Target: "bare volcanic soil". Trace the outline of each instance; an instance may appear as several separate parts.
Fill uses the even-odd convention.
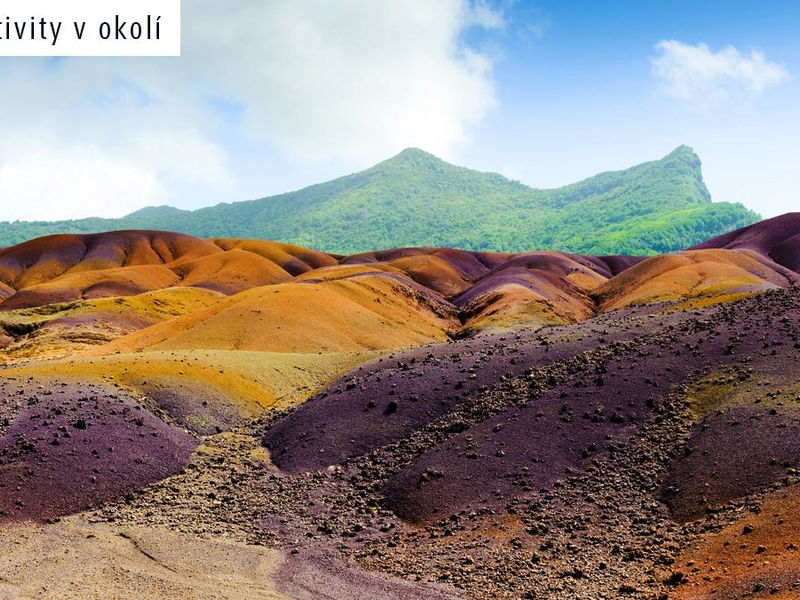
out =
[[[216,570],[197,586],[220,586],[227,576],[218,556],[228,548],[242,564],[262,564],[266,581],[243,575],[236,581],[282,598],[581,599],[796,598],[798,594],[800,474],[800,215],[792,214],[734,232],[684,252],[654,257],[588,257],[548,251],[515,255],[432,248],[397,249],[343,257],[271,242],[199,239],[170,233],[136,232],[46,238],[0,251],[0,429],[0,529],[33,532],[15,552],[0,549],[0,595],[45,586],[57,591],[58,568],[47,557],[47,584],[25,573],[26,552],[71,556],[64,564],[74,573],[97,544],[125,549],[126,555],[101,561],[90,577],[136,572],[145,590],[185,585],[199,566],[173,549],[185,544],[214,551]]]
[[[233,433],[207,438],[184,472],[107,507],[100,514],[117,523],[148,523],[204,534],[224,523],[244,533],[250,542],[284,547],[300,560],[326,553],[393,576],[453,586],[471,598],[667,598],[694,585],[696,570],[681,557],[684,549],[717,534],[782,487],[798,481],[797,427],[800,411],[796,366],[800,350],[800,292],[787,288],[700,310],[678,312],[663,304],[617,311],[579,324],[534,331],[489,335],[396,353],[357,368],[299,407],[242,426]],[[260,435],[272,461],[255,461]],[[724,380],[724,395],[713,382]],[[697,382],[712,382],[699,393]]]
[[[225,239],[208,240],[171,232],[129,231],[84,235],[54,235],[0,250],[0,365],[67,357],[78,352],[101,354],[202,349],[291,353],[388,351],[485,333],[577,323],[606,312],[654,302],[683,301],[686,306],[701,306],[800,283],[794,260],[798,215],[788,215],[710,241],[697,249],[654,257],[592,257],[545,250],[514,254],[425,247],[386,250],[345,257],[269,241]]]
[[[533,490],[549,487],[566,474],[585,473],[585,467],[626,441],[661,413],[667,394],[727,365],[742,366],[748,379],[763,371],[758,362],[781,364],[787,374],[792,372],[800,353],[793,342],[800,333],[800,310],[785,298],[778,317],[757,309],[780,298],[769,294],[737,305],[716,308],[700,319],[680,312],[662,315],[632,310],[559,331],[564,341],[520,334],[497,339],[485,338],[378,359],[328,389],[273,426],[264,439],[275,463],[286,472],[319,470],[403,441],[433,426],[444,438],[390,476],[385,490],[387,505],[406,519],[419,522],[482,506],[498,507],[524,487]],[[795,406],[776,407],[762,404],[715,411],[691,429],[683,458],[674,463],[670,500],[675,515],[684,521],[703,513],[704,509],[756,490],[782,477],[800,454],[800,436],[794,436],[800,415]],[[497,393],[513,382],[511,394]],[[754,306],[753,314],[745,314],[744,306]]]
[[[197,441],[182,429],[168,425],[135,399],[122,392],[91,385],[51,382],[48,387],[0,379],[0,414],[4,415],[0,429],[0,522],[49,519],[91,508],[174,474],[185,465]]]

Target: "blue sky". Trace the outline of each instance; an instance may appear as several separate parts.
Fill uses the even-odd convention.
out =
[[[4,92],[0,100],[0,220],[119,216],[146,205],[161,204],[190,208],[254,198],[290,190],[365,168],[410,146],[419,146],[457,164],[501,173],[536,187],[560,186],[605,170],[623,168],[665,155],[680,144],[692,145],[703,161],[706,180],[715,200],[739,201],[769,217],[795,208],[800,158],[800,43],[800,3],[719,1],[601,2],[478,0],[268,0],[187,0],[184,4],[184,56],[178,59],[0,59]]]
[[[467,164],[500,170],[533,185],[557,186],[601,170],[616,169],[662,155],[684,142],[696,149],[704,163],[706,178],[715,200],[740,201],[768,216],[800,206],[795,199],[800,178],[794,166],[800,163],[800,93],[795,75],[800,69],[800,4],[788,2],[628,2],[537,2],[536,14],[545,24],[541,39],[521,41],[512,28],[532,15],[528,3],[518,3],[506,18],[510,25],[497,42],[502,52],[495,64],[494,73],[500,106],[475,127],[473,143],[462,155]],[[656,55],[655,45],[662,40],[676,40],[688,45],[707,44],[713,53],[732,45],[744,54],[759,48],[769,60],[783,65],[789,77],[759,93],[732,90],[730,98],[705,106],[700,99],[681,100],[664,93],[652,72],[651,58]]]

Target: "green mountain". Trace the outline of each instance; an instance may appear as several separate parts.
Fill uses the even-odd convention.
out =
[[[159,229],[183,232],[204,237],[234,237],[263,238],[298,244],[332,252],[347,253],[402,246],[447,246],[478,250],[524,251],[539,249],[553,249],[592,254],[651,254],[681,249],[759,220],[760,216],[739,204],[713,203],[702,178],[700,160],[690,147],[682,146],[660,160],[645,163],[623,171],[604,173],[559,189],[534,189],[494,173],[484,173],[452,165],[418,149],[409,149],[364,171],[279,196],[188,211],[167,207],[149,207],[119,219],[94,218],[70,221],[0,223],[0,246],[14,244],[38,236],[55,233],[81,233],[120,229]]]

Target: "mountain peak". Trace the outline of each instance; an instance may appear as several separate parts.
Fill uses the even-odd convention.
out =
[[[390,163],[399,164],[411,164],[415,165],[430,164],[449,164],[433,154],[415,147],[410,147],[403,150],[393,157],[383,162],[382,164]]]
[[[148,206],[127,215],[127,217],[146,218],[156,218],[179,215],[187,212],[189,212],[166,205],[162,205],[158,206]]]
[[[695,154],[695,153],[694,149],[690,146],[685,144],[681,144],[674,150],[673,150],[671,154],[686,153],[688,153]]]
[[[701,162],[699,157],[693,148],[684,144],[679,146],[670,153],[664,157],[664,160],[672,159],[675,160],[682,160],[699,164]]]
[[[441,160],[431,153],[425,151],[419,148],[415,147],[408,147],[403,150],[393,158],[423,158]]]

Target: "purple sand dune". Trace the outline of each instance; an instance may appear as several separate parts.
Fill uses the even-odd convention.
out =
[[[644,309],[616,312],[576,325],[533,334],[493,335],[399,354],[372,363],[350,373],[267,430],[264,440],[279,468],[290,473],[320,470],[392,445],[406,450],[407,461],[391,468],[385,483],[386,504],[405,519],[420,522],[472,508],[505,506],[509,498],[530,496],[613,452],[615,447],[641,432],[641,425],[655,416],[666,394],[721,368],[746,362],[757,373],[776,369],[795,374],[799,352],[792,341],[800,339],[800,303],[797,291],[783,290],[695,313],[649,314]],[[787,405],[770,418],[754,420],[761,455],[792,462],[800,455],[794,423],[800,413]],[[739,464],[751,475],[720,475],[718,497],[729,500],[782,478],[782,469],[764,469],[758,460]],[[696,486],[690,483],[675,490],[665,483],[665,491],[678,519],[690,513],[680,507],[692,504]],[[416,446],[408,439],[438,422],[449,428],[443,440]],[[482,417],[460,423],[447,417],[468,405],[486,410]],[[726,442],[710,441],[719,449],[738,444],[739,430],[732,428]],[[532,380],[531,395],[525,398],[525,388],[504,388],[509,382]],[[689,477],[680,470],[690,462],[664,465],[678,480]],[[688,444],[701,444],[703,438],[694,433]],[[713,420],[707,436],[719,431]]]
[[[92,299],[121,296],[132,296],[141,294],[149,291],[149,288],[137,284],[132,282],[108,281],[101,281],[86,288],[82,293],[82,297],[86,299]]]
[[[607,320],[601,317],[597,322],[598,331],[587,332],[579,325],[553,329],[549,332],[525,332],[487,335],[444,345],[430,346],[377,359],[343,377],[272,427],[265,437],[265,443],[272,453],[273,459],[282,470],[293,473],[321,469],[350,458],[366,454],[389,443],[405,438],[434,420],[455,410],[468,399],[513,377],[524,376],[528,370],[571,358],[579,353],[595,350],[612,342],[632,339],[643,333],[632,328],[602,329]],[[686,316],[677,313],[671,318],[677,323]],[[633,315],[638,312],[631,310],[616,315]],[[553,343],[551,337],[567,338]],[[638,309],[639,313],[646,314],[647,309]]]
[[[388,505],[407,520],[422,521],[462,509],[503,505],[504,498],[520,496],[520,485],[534,489],[547,488],[591,460],[606,453],[611,440],[626,442],[626,437],[637,432],[637,426],[649,418],[661,397],[676,385],[693,382],[699,376],[745,356],[753,358],[752,367],[758,371],[759,361],[784,364],[787,374],[795,368],[799,351],[787,348],[780,356],[764,351],[765,340],[795,339],[800,333],[800,310],[790,301],[775,315],[767,302],[760,311],[749,313],[746,304],[732,310],[718,309],[712,327],[703,320],[698,327],[684,327],[677,341],[657,334],[671,319],[655,321],[655,342],[600,362],[604,373],[600,379],[590,372],[574,375],[522,408],[514,407],[456,435],[432,449],[390,478],[386,490]],[[743,445],[736,430],[721,431],[713,419],[700,427],[706,433],[689,442],[714,449],[708,462],[703,461],[703,452],[692,453],[688,462],[674,466],[671,480],[680,482],[691,472],[695,477],[679,488],[670,504],[679,520],[695,515],[697,486],[706,485],[710,500],[717,503],[746,495],[785,476],[785,468],[767,466],[772,459],[794,466],[800,456],[800,436],[796,435],[800,410],[788,407],[773,415],[760,413],[741,425],[750,437]],[[776,325],[780,318],[793,324],[781,332]],[[727,452],[728,469],[714,463]],[[750,330],[747,337],[737,336],[740,326]],[[759,298],[751,302],[749,310],[759,306]],[[718,472],[712,481],[708,471]],[[752,447],[750,454],[742,449]]]
[[[388,505],[402,517],[412,521],[425,521],[459,511],[503,504],[504,498],[519,496],[523,487],[530,491],[547,488],[597,458],[607,454],[610,446],[627,440],[646,421],[652,417],[660,399],[672,384],[696,375],[705,365],[661,352],[662,340],[658,339],[629,349],[607,350],[601,345],[599,355],[587,363],[585,368],[564,378],[522,407],[515,406],[476,425],[432,449],[390,478],[386,490]],[[703,330],[694,332],[687,340],[696,343],[705,337]],[[713,352],[720,356],[723,350],[711,348],[705,358],[711,361]]]
[[[599,259],[592,257],[559,252],[543,251],[540,252],[533,252],[516,255],[504,264],[497,267],[495,272],[505,269],[520,268],[539,271],[551,272],[565,275],[580,269],[588,269],[606,277],[612,276],[606,264]]]
[[[467,398],[508,378],[523,375],[530,367],[565,359],[600,344],[600,340],[570,341],[557,345],[548,344],[544,337],[530,332],[514,334],[495,334],[444,345],[429,346],[377,359],[343,377],[269,429],[264,440],[276,464],[284,471],[294,473],[316,470],[368,453],[389,443],[404,439],[426,425],[458,408]],[[619,338],[634,336],[632,332],[619,332]],[[565,328],[558,333],[573,331]]]
[[[0,303],[0,311],[8,311],[29,308],[51,304],[64,303],[75,301],[81,299],[81,294],[79,290],[48,290],[44,292],[35,289],[31,290],[26,289],[15,293]]]
[[[650,257],[644,256],[636,256],[612,255],[610,256],[604,256],[594,257],[595,259],[600,261],[605,264],[612,276],[617,275],[623,271],[645,260]]]
[[[693,428],[687,446],[686,455],[673,465],[665,489],[666,500],[676,518],[685,521],[700,517],[710,508],[720,507],[730,500],[750,494],[785,477],[788,469],[797,467],[800,462],[800,410],[781,410],[752,406],[733,408],[711,415]]]
[[[431,346],[377,359],[343,377],[269,429],[264,440],[278,466],[284,471],[294,473],[321,469],[354,457],[362,456],[385,445],[405,438],[439,418],[456,410],[469,399],[514,377],[525,377],[529,370],[569,359],[580,353],[594,351],[616,342],[625,342],[644,334],[640,329],[650,308],[625,310],[610,317],[599,317],[586,326],[576,325],[538,332],[487,335],[446,345]],[[676,327],[688,316],[678,312],[667,319]]]
[[[13,415],[0,431],[0,522],[31,520],[39,521],[88,509],[160,480],[181,470],[197,443],[188,433],[165,423],[123,392],[72,384],[53,384],[44,389],[38,389],[32,385],[5,381],[0,384],[0,405],[3,415]]]

